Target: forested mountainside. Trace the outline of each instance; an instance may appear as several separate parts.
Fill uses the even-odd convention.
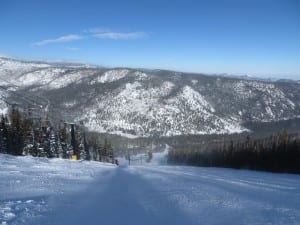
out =
[[[42,62],[28,62],[4,58],[0,58],[0,74],[1,96],[0,109],[4,113],[8,103],[16,103],[26,107],[39,108],[36,113],[47,113],[50,118],[81,122],[91,130],[123,135],[129,137],[167,136],[197,134],[226,134],[246,131],[245,122],[277,121],[296,118],[300,117],[300,84],[296,82],[279,82],[246,79],[218,76],[211,76],[162,70],[155,70],[120,68],[103,68],[80,64],[53,64]]]

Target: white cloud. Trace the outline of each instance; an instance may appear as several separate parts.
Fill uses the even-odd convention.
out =
[[[81,49],[76,47],[75,47],[67,46],[65,49],[69,51],[77,51]]]
[[[88,29],[83,31],[86,33],[90,33],[94,34],[97,33],[95,34],[100,33],[111,32],[111,30],[107,28],[99,27],[97,27],[95,28]]]
[[[131,32],[127,33],[115,32],[104,32],[100,33],[96,33],[91,36],[102,39],[106,39],[121,40],[132,40],[144,38],[148,36],[148,34],[144,32]]]
[[[44,40],[34,43],[34,45],[39,46],[55,43],[69,42],[79,40],[84,38],[84,37],[80,35],[71,34],[69,35],[63,36],[53,39],[48,39]]]
[[[115,32],[110,30],[106,28],[91,28],[93,29],[88,29],[83,31],[86,35],[71,34],[52,39],[47,39],[43,40],[33,43],[33,45],[37,46],[41,46],[50,44],[61,43],[70,42],[92,37],[100,39],[124,40],[134,40],[148,37],[149,35],[148,33],[144,32]],[[80,49],[73,47],[72,47],[67,47],[64,49],[71,51],[76,51]]]

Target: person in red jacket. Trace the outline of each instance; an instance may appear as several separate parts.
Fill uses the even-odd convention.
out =
[[[119,163],[119,162],[116,158],[115,160],[115,163],[118,167]]]

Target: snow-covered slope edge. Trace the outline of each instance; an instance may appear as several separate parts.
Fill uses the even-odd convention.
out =
[[[46,211],[52,211],[47,206],[51,200],[58,199],[71,193],[78,192],[82,190],[92,183],[96,179],[101,179],[102,176],[107,176],[114,170],[115,166],[111,164],[106,164],[97,162],[79,161],[75,161],[60,159],[52,159],[27,157],[19,157],[0,154],[0,205],[0,224],[30,224],[30,220],[37,218]]]

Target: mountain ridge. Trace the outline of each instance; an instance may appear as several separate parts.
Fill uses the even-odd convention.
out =
[[[212,76],[201,74],[180,72],[165,70],[155,70],[124,68],[72,67],[22,61],[15,60],[11,61],[0,57],[0,84],[4,89],[13,91],[19,95],[26,94],[32,96],[39,96],[46,99],[42,104],[49,107],[47,113],[57,117],[83,123],[91,130],[99,132],[123,135],[129,137],[168,136],[193,134],[240,133],[248,130],[241,124],[250,121],[275,121],[300,117],[300,85],[296,82],[277,82],[261,80],[243,79],[234,77]],[[3,98],[13,101],[19,100],[11,95]],[[4,102],[0,107],[3,108]]]

